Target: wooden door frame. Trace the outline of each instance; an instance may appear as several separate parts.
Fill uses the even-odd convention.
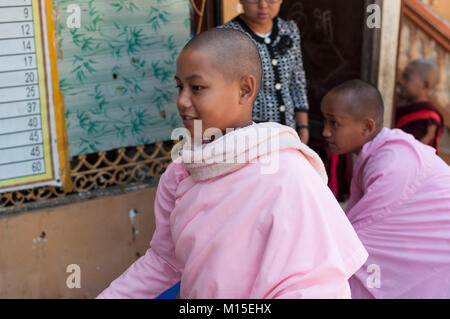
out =
[[[397,77],[398,61],[398,54],[401,31],[401,12],[403,4],[403,0],[365,0],[366,4],[366,8],[371,4],[377,4],[381,8],[382,20],[381,28],[370,29],[365,25],[363,26],[364,30],[362,53],[361,78],[377,86],[383,96],[385,107],[384,122],[384,126],[392,128],[395,108],[394,102],[395,98],[395,86]]]

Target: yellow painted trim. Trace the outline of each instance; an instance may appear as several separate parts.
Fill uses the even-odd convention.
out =
[[[55,114],[57,141],[60,174],[63,187],[66,192],[71,192],[74,188],[71,178],[69,147],[66,127],[64,105],[64,99],[60,90],[58,72],[55,30],[52,0],[45,0],[47,28],[48,32],[48,40],[49,56],[53,90],[53,95]]]

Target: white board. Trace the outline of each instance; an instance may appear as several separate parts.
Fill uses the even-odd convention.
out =
[[[53,93],[53,85],[49,50],[47,25],[44,0],[0,0],[0,192],[3,192],[46,185],[61,186],[60,178]]]

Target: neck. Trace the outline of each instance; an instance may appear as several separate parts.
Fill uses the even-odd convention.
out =
[[[374,131],[360,148],[354,152],[352,152],[358,156],[362,149],[365,144],[374,140],[376,136],[380,133],[383,128],[384,127],[380,126]]]
[[[251,119],[244,120],[236,125],[234,126],[233,131],[252,125],[253,123],[252,119],[250,118]],[[226,130],[225,132],[224,130],[223,135],[227,134]]]
[[[412,98],[407,101],[410,103],[416,103],[425,102],[429,100],[429,95],[428,93],[424,93],[422,94],[421,94],[416,97]]]
[[[273,25],[273,20],[268,20],[267,23],[260,24],[250,21],[245,15],[241,14],[240,17],[248,26],[253,32],[263,34],[269,33],[272,29]]]
[[[409,104],[423,103],[427,102],[427,99],[415,99],[407,101],[409,102]]]

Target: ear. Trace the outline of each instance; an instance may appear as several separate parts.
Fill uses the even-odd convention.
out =
[[[240,104],[247,104],[253,102],[253,101],[256,97],[257,93],[256,88],[256,78],[252,75],[246,75],[241,77],[240,81],[240,85],[239,100]]]
[[[364,121],[364,125],[363,134],[366,136],[370,136],[375,132],[376,128],[376,123],[374,119],[372,118],[366,118]]]

